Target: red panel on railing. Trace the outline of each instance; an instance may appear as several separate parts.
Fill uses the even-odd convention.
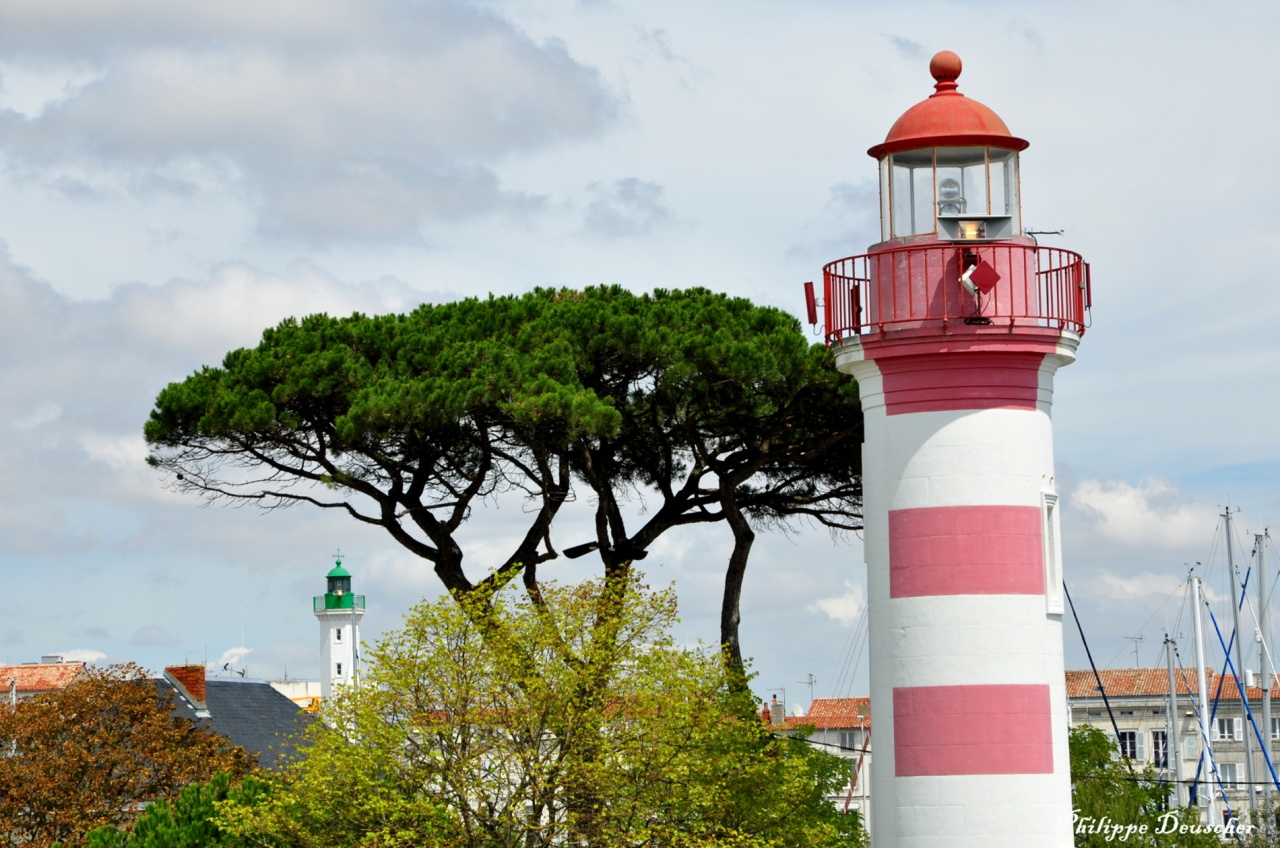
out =
[[[923,245],[911,245],[838,260],[824,267],[824,313],[827,342],[836,344],[848,336],[937,327],[946,332],[958,327],[979,328],[984,326],[1056,328],[1084,333],[1084,312],[1090,300],[1088,267],[1079,255],[1062,249],[1019,244],[963,244],[940,242]],[[979,262],[990,266],[1000,277],[988,291],[970,295],[960,282],[964,270]]]

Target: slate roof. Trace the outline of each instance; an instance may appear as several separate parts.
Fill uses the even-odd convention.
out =
[[[258,757],[259,764],[268,769],[279,768],[285,764],[296,749],[290,738],[306,729],[315,719],[293,701],[266,683],[223,680],[205,680],[205,709],[202,710],[168,680],[162,678],[156,681],[158,690],[163,694],[172,694],[175,712],[196,722],[207,722],[211,729]]]
[[[63,688],[84,672],[85,662],[69,662],[67,663],[33,663],[17,665],[0,665],[0,690],[7,694],[13,679],[17,678],[17,688],[20,696]]]

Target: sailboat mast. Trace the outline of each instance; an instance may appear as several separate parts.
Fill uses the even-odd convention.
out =
[[[1258,620],[1259,634],[1262,641],[1260,655],[1260,666],[1262,682],[1262,726],[1261,731],[1264,741],[1263,746],[1267,753],[1263,760],[1270,761],[1270,741],[1272,737],[1271,722],[1271,689],[1276,676],[1270,653],[1266,583],[1265,548],[1266,535],[1262,534],[1255,534],[1255,546],[1257,559],[1259,603],[1258,608]],[[1270,781],[1263,780],[1262,785],[1262,803],[1264,810],[1268,808],[1271,789]]]
[[[1172,808],[1184,806],[1182,787],[1181,753],[1179,744],[1180,736],[1178,725],[1179,717],[1177,706],[1176,684],[1174,670],[1174,641],[1166,634],[1164,642],[1166,654],[1169,683],[1169,691],[1168,724],[1166,732],[1165,750],[1166,768],[1168,764],[1168,758],[1172,755],[1173,767],[1173,779],[1171,796]]]
[[[1249,809],[1251,813],[1256,811],[1256,796],[1253,790],[1254,785],[1252,743],[1252,734],[1248,726],[1247,687],[1245,679],[1243,657],[1243,633],[1240,623],[1239,581],[1233,558],[1233,539],[1231,527],[1231,511],[1228,506],[1223,513],[1228,572],[1228,576],[1231,588],[1232,608],[1235,632],[1235,677],[1241,705],[1241,723],[1243,727],[1244,759]]]
[[[1216,774],[1208,725],[1209,717],[1206,677],[1204,659],[1205,653],[1202,620],[1203,591],[1199,578],[1193,575],[1189,579],[1193,581],[1195,612],[1193,619],[1196,644],[1196,653],[1198,689],[1200,706],[1199,713],[1200,734],[1204,748],[1202,773],[1207,774],[1207,819],[1210,824],[1217,824],[1216,786],[1215,781]]]

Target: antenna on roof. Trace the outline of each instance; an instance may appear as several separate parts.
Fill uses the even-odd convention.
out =
[[[804,681],[796,681],[802,685],[806,685],[809,687],[810,697],[811,706],[814,699],[814,687],[817,681],[816,677],[812,672],[808,672]]]
[[[1139,645],[1143,640],[1143,636],[1139,635],[1140,636],[1126,636],[1124,638],[1133,642],[1134,643],[1133,647],[1135,668],[1139,668]]]

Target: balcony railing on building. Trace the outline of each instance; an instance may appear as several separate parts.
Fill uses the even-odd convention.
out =
[[[854,337],[922,330],[929,332],[987,332],[996,328],[1084,332],[1090,301],[1089,265],[1076,252],[1030,244],[964,244],[937,242],[928,246],[911,244],[837,260],[824,267],[824,306],[825,336],[828,344],[839,344]],[[961,280],[964,273],[981,265],[983,286]]]

